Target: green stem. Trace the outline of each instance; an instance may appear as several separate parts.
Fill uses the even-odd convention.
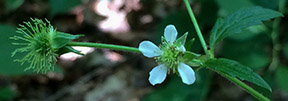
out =
[[[279,29],[280,23],[282,18],[276,18],[273,23],[271,37],[273,45],[272,54],[272,60],[270,64],[268,69],[269,69],[270,72],[274,71],[278,66],[280,61],[279,58],[279,54],[281,49],[281,45],[279,41]],[[279,3],[279,8],[278,8],[280,12],[284,13],[285,12],[286,0],[280,0]]]
[[[191,19],[196,31],[199,38],[202,46],[204,50],[206,55],[211,58],[211,56],[208,52],[207,48],[206,43],[203,37],[200,29],[196,19],[194,15],[188,0],[184,0],[185,4]]]
[[[99,48],[103,48],[115,50],[127,51],[131,52],[142,53],[137,49],[139,48],[130,47],[126,46],[114,45],[110,44],[96,43],[80,42],[68,42],[67,45],[70,46],[79,46],[90,47]]]
[[[198,36],[200,40],[202,46],[206,54],[209,58],[214,58],[214,56],[213,52],[208,52],[206,44],[201,32],[201,31],[195,17],[188,1],[189,0],[184,0],[186,6],[191,19],[193,24],[194,24],[194,26],[196,30]],[[227,78],[233,82],[237,85],[241,87],[247,91],[249,93],[257,98],[262,101],[270,101],[267,97],[263,96],[263,95],[252,88],[236,78],[232,77],[231,76],[224,73],[219,73],[222,75]]]
[[[236,84],[244,89],[249,93],[260,100],[261,101],[270,101],[267,97],[263,96],[263,95],[252,88],[244,83],[238,79],[230,76],[230,75],[223,73],[219,72],[221,75],[227,78]]]

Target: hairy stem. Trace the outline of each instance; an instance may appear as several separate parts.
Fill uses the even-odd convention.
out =
[[[198,36],[200,40],[202,46],[204,50],[206,55],[211,58],[211,56],[208,52],[205,40],[204,39],[198,24],[196,19],[194,15],[188,0],[184,0],[185,4],[191,19],[194,26],[196,30]]]
[[[118,50],[132,52],[140,53],[141,52],[137,49],[139,48],[130,47],[126,46],[114,45],[110,44],[96,43],[80,42],[70,42],[66,44],[69,46],[82,46],[87,47],[102,48],[116,50]]]
[[[237,85],[244,89],[249,93],[261,101],[270,101],[267,97],[263,96],[263,95],[252,88],[244,83],[238,79],[227,74],[219,72],[220,74],[230,80]]]

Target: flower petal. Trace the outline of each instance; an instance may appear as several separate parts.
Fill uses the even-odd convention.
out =
[[[141,51],[144,56],[151,58],[152,57],[159,56],[163,53],[162,52],[159,47],[156,46],[156,45],[149,41],[142,41],[140,44],[138,49]]]
[[[167,25],[164,31],[164,36],[166,40],[167,42],[168,40],[168,43],[174,44],[172,43],[176,40],[177,34],[178,34],[176,29],[174,25]]]
[[[182,81],[183,83],[184,81],[184,83],[189,85],[194,83],[196,78],[195,77],[195,73],[191,67],[183,63],[180,63],[178,67],[178,71],[181,77]]]
[[[149,82],[154,86],[155,84],[159,84],[163,82],[165,80],[167,73],[167,68],[164,64],[160,64],[162,65],[159,65],[152,69],[150,73],[148,74],[150,74],[149,78]]]

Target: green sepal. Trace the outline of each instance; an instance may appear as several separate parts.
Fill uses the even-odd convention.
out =
[[[53,34],[51,35],[52,37],[51,36],[52,48],[54,49],[58,49],[64,46],[69,42],[72,40],[76,39],[85,35],[73,35],[61,32],[55,32],[50,34]]]
[[[56,53],[61,55],[67,53],[72,52],[80,55],[84,55],[84,54],[77,50],[76,50],[70,46],[65,46],[61,48],[56,52]]]
[[[188,51],[187,50],[184,54],[184,58],[187,60],[191,60],[197,57],[201,56],[202,55],[198,54]]]
[[[163,36],[161,36],[161,43],[166,43],[165,37]]]
[[[194,60],[186,61],[185,64],[186,64],[193,67],[198,67],[203,65],[203,62],[199,59],[192,59]]]
[[[207,60],[204,64],[204,67],[208,68],[216,72],[219,72],[227,74],[233,77],[236,77],[242,80],[245,80],[253,83],[259,86],[267,89],[271,92],[272,90],[270,86],[263,80],[261,76],[260,76],[256,73],[249,67],[245,66],[241,64],[236,61],[228,59],[222,58],[218,59],[211,59]]]
[[[185,45],[187,36],[188,36],[188,32],[187,32],[184,34],[176,40],[175,45],[178,46]]]
[[[189,51],[186,51],[184,55],[185,63],[185,64],[189,65],[193,67],[198,67],[203,65],[204,61],[206,61],[207,56],[203,55],[202,56],[199,54],[194,53]]]
[[[192,39],[188,41],[185,45],[186,50],[190,51],[192,48],[192,46],[195,40],[195,38],[192,38]]]

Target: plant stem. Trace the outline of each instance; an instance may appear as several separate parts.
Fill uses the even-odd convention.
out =
[[[211,57],[209,53],[208,52],[207,48],[206,43],[203,37],[200,29],[196,19],[194,15],[188,0],[184,0],[185,4],[191,19],[196,31],[199,38],[202,46],[204,50],[206,55],[209,57]]]
[[[188,1],[189,0],[184,0],[185,4],[191,19],[193,24],[194,24],[194,26],[196,30],[198,36],[200,40],[202,46],[204,50],[206,55],[210,58],[214,58],[214,53],[212,52],[209,53],[207,49],[207,47],[205,41],[203,37],[200,29],[195,17]],[[237,85],[241,87],[247,91],[249,93],[257,98],[262,101],[270,101],[267,97],[263,96],[263,95],[252,88],[236,78],[230,76],[230,75],[223,73],[220,72],[221,75],[227,78],[233,82]]]
[[[96,43],[80,42],[68,42],[67,45],[70,46],[83,46],[87,47],[102,48],[116,50],[126,51],[139,53],[141,52],[137,49],[139,48],[130,47],[126,46],[114,45],[110,44]]]
[[[260,100],[261,101],[270,101],[267,97],[263,96],[263,95],[252,88],[244,83],[238,79],[234,77],[232,77],[229,75],[224,73],[218,72],[219,73],[223,76],[227,78],[233,82],[237,85],[241,87],[247,91],[249,93]]]
[[[268,68],[270,72],[274,71],[278,66],[280,61],[279,60],[279,53],[281,49],[281,44],[279,42],[279,29],[280,23],[282,18],[276,18],[273,23],[271,37],[273,45],[272,54],[272,60],[269,66],[269,68]],[[279,8],[278,8],[280,12],[284,13],[285,12],[286,0],[280,0],[279,3]]]

